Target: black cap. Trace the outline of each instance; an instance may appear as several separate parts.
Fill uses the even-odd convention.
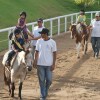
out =
[[[36,21],[39,22],[43,22],[43,20],[44,19],[40,18]]]
[[[16,35],[21,33],[21,30],[19,29],[15,29],[14,32],[15,36]]]
[[[38,33],[43,34],[47,34],[48,36],[49,30],[47,28],[43,28],[41,32]]]
[[[83,9],[79,11],[84,12],[86,11]]]
[[[83,8],[81,11],[80,9],[80,14],[85,14],[85,12]]]

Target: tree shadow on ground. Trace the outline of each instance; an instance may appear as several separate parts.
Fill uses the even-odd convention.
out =
[[[82,67],[83,67],[82,64],[90,58],[92,54],[92,51],[90,51],[90,53],[89,51],[87,55],[83,55],[82,58],[78,59],[80,60],[76,62],[69,71],[70,72],[67,72],[64,76],[59,78],[58,75],[55,80],[56,82],[56,84],[52,85],[50,92],[53,92],[51,91],[55,92],[60,91],[60,90],[63,86],[67,86],[66,83],[73,84],[75,85],[84,87],[85,89],[89,89],[97,91],[100,91],[100,80],[94,79],[85,79],[81,77],[82,78],[72,76]]]

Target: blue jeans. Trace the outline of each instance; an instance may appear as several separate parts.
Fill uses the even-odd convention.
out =
[[[94,55],[95,53],[98,58],[100,46],[100,37],[91,37],[92,49],[93,47]]]
[[[40,100],[45,100],[47,95],[48,95],[48,90],[52,82],[52,71],[50,70],[51,66],[39,66],[41,65],[37,66],[37,71],[39,82],[40,87],[41,97],[42,99]]]

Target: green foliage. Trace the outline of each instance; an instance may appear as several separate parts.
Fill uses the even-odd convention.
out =
[[[80,6],[87,7],[92,6],[95,2],[95,0],[75,0],[75,3]]]

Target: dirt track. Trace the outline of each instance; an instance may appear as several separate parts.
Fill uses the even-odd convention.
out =
[[[72,40],[71,41],[70,36],[68,32],[67,34],[61,35],[58,37],[53,38],[56,40],[58,49],[58,53],[57,57],[56,68],[53,74],[53,83],[50,89],[48,99],[46,100],[100,100],[100,59],[97,59],[93,58],[93,53],[91,49],[91,45],[89,44],[88,52],[87,55],[83,55],[82,51],[81,54],[81,58],[79,59],[76,58],[76,53],[74,40]],[[38,81],[35,68],[33,71],[29,73],[28,74],[26,80],[25,80],[23,85],[22,96],[23,100],[39,100],[39,88]],[[7,87],[3,84],[2,72],[2,66],[0,66],[1,67],[0,70],[0,100],[18,100],[17,96],[18,88],[18,82],[17,84],[15,94],[15,98],[13,99],[9,98],[8,93]],[[0,61],[2,58],[2,53],[1,56]]]

